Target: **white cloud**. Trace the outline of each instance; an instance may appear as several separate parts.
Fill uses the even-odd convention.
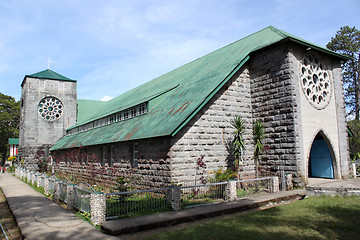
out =
[[[325,45],[342,25],[354,25],[360,22],[359,5],[356,1],[344,0],[341,5],[348,6],[339,12],[339,2],[334,0],[304,1],[293,1],[279,0],[273,1],[215,0],[210,1],[194,0],[170,1],[146,0],[125,0],[121,1],[111,0],[104,1],[70,0],[59,1],[51,0],[40,0],[36,1],[21,0],[17,1],[0,1],[0,81],[1,91],[20,94],[20,83],[25,75],[34,73],[45,69],[48,56],[55,60],[53,70],[78,81],[78,98],[100,99],[106,96],[116,96],[182,65],[265,27],[271,25],[320,45]]]
[[[102,101],[108,101],[114,98],[106,95],[102,97],[101,100]]]

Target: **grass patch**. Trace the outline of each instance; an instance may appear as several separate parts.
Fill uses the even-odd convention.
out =
[[[257,212],[245,214],[230,218],[202,224],[177,231],[165,232],[151,236],[146,239],[197,239],[199,240],[204,239],[208,240],[213,239],[224,239],[228,240],[233,239],[290,239],[358,239],[360,232],[360,197],[311,197],[306,199],[289,204],[283,205]]]

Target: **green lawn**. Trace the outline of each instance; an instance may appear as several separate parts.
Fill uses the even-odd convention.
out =
[[[237,239],[323,239],[360,239],[360,197],[312,197],[289,204],[278,206],[273,208],[257,212],[249,213],[222,220],[200,224],[196,226],[181,230],[165,232],[152,236],[146,239],[186,239],[203,240],[218,239],[224,240]]]

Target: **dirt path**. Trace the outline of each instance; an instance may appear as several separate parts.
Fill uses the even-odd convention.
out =
[[[23,239],[19,228],[18,227],[16,222],[10,210],[6,200],[0,188],[0,220],[1,224],[6,232],[8,239],[13,240],[19,240]],[[6,239],[1,230],[0,228],[0,238],[2,239]]]

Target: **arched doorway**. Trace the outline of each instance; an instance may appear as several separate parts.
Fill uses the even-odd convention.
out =
[[[334,177],[333,158],[332,152],[329,145],[324,138],[322,134],[318,133],[313,142],[310,153],[309,164],[309,177],[328,178],[333,179]]]

